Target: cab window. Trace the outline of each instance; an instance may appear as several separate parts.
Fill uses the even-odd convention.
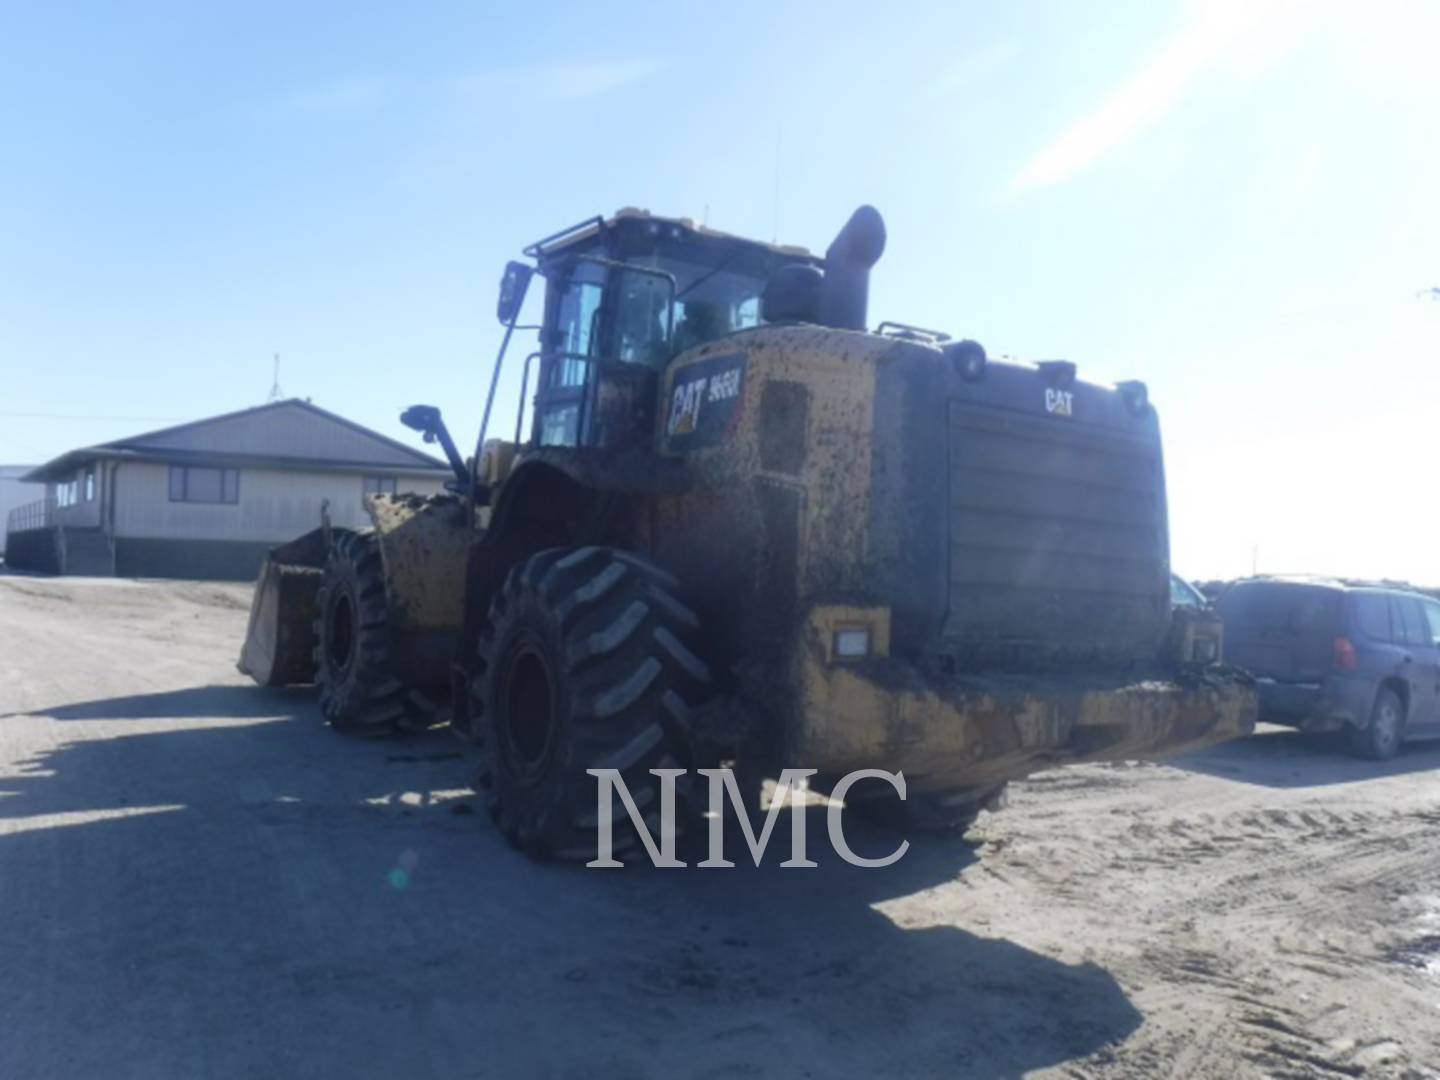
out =
[[[655,369],[659,368],[670,358],[671,316],[670,288],[665,279],[649,274],[625,271],[619,277],[619,298],[616,318],[617,328],[616,358],[624,363],[636,364]]]
[[[603,268],[592,263],[581,263],[576,265],[561,293],[558,303],[554,349],[562,355],[551,376],[551,385],[570,387],[583,385],[588,365],[583,358],[591,356],[596,346],[603,293]]]
[[[604,267],[580,261],[574,264],[554,300],[555,308],[554,329],[545,345],[546,358],[541,376],[542,387],[538,402],[538,438],[542,445],[574,446],[578,444],[581,404],[593,359],[597,353],[604,293]]]

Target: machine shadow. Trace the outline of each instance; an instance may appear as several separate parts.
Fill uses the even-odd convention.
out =
[[[1402,746],[1397,756],[1388,761],[1373,761],[1350,754],[1342,734],[1308,734],[1293,729],[1264,724],[1252,736],[1223,743],[1192,754],[1170,759],[1166,763],[1185,770],[1261,786],[1290,789],[1328,786],[1440,769],[1440,740],[1410,742]]]
[[[313,706],[313,692],[308,688],[269,689],[248,685],[211,685],[151,693],[120,696],[1,714],[0,719],[22,716],[46,716],[59,720],[106,720],[208,718],[249,718],[272,717],[300,713]]]
[[[649,892],[664,918],[688,921],[694,935],[686,953],[669,953],[658,966],[662,976],[679,996],[702,1000],[708,992],[767,993],[785,1029],[816,1033],[833,1047],[831,1064],[816,1069],[842,1075],[940,1075],[1012,1077],[1082,1058],[1126,1038],[1143,1020],[1110,973],[1092,963],[1067,964],[1002,939],[984,937],[963,929],[963,872],[977,862],[976,847],[957,836],[897,832],[842,813],[844,839],[858,856],[883,859],[908,839],[905,854],[891,866],[870,868],[849,864],[829,845],[825,808],[805,810],[808,857],[820,865],[813,869],[781,867],[790,851],[785,811],[761,865],[755,867],[738,829],[727,829],[725,852],[735,869],[613,871],[639,899]],[[733,957],[716,962],[708,941],[740,922],[739,935],[721,939]],[[736,1075],[767,1060],[765,1045],[757,1041],[748,1057],[735,1057]]]
[[[0,779],[0,997],[16,1003],[0,1051],[0,1075],[160,1075],[202,1071],[356,1076],[453,1074],[642,1076],[899,1075],[1015,1076],[1087,1056],[1129,1035],[1142,1019],[1111,974],[1092,964],[1071,964],[954,926],[954,895],[942,905],[928,890],[960,890],[975,851],[961,840],[914,836],[904,858],[884,870],[850,866],[829,848],[823,807],[805,812],[815,869],[780,869],[790,835],[782,816],[762,867],[751,866],[742,838],[726,838],[736,869],[659,870],[645,864],[607,870],[531,862],[508,849],[478,810],[453,738],[440,732],[392,743],[340,739],[321,725],[310,702],[277,717],[274,704],[300,701],[239,687],[230,709],[256,723],[202,726],[58,744]],[[884,856],[901,838],[846,818],[846,837],[860,855]],[[72,707],[97,715],[137,709],[130,698]],[[241,690],[266,702],[247,707]],[[158,704],[180,710],[179,694]]]

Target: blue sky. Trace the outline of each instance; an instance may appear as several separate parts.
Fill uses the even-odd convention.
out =
[[[630,204],[821,250],[855,205],[871,201],[887,215],[891,243],[876,273],[871,316],[942,327],[981,340],[994,355],[1074,359],[1085,377],[1147,380],[1165,427],[1175,567],[1198,578],[1264,569],[1390,575],[1440,583],[1434,411],[1440,395],[1440,306],[1415,294],[1440,282],[1440,140],[1436,140],[1440,3],[1263,2],[723,5],[0,3],[0,462],[38,462],[73,447],[264,401],[278,350],[283,389],[404,439],[397,410],[417,400],[441,404],[462,442],[473,440],[499,332],[492,315],[499,270],[528,240],[595,213]],[[508,379],[498,415],[513,418],[517,382]]]

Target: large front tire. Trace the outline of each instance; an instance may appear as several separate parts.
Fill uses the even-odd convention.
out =
[[[390,664],[388,606],[378,541],[371,532],[340,532],[329,555],[316,598],[318,613],[315,623],[315,669],[322,713],[335,730],[351,734],[380,736],[427,726],[432,718],[419,696],[396,675]]]
[[[587,769],[617,769],[656,842],[660,839],[661,782],[649,769],[689,767],[686,716],[708,693],[712,675],[698,654],[699,619],[675,597],[676,579],[642,558],[607,547],[543,551],[513,568],[496,597],[479,639],[471,686],[472,725],[482,750],[481,784],[491,816],[512,845],[535,856],[594,859],[598,848],[597,780]],[[628,813],[617,796],[612,805],[612,852],[622,858],[641,842]]]

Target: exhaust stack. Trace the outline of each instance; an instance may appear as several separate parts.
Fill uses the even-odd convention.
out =
[[[864,205],[857,209],[829,247],[825,256],[825,273],[820,302],[819,322],[823,325],[841,329],[865,330],[867,321],[869,273],[883,253],[886,240],[885,224],[879,212],[872,206]]]

